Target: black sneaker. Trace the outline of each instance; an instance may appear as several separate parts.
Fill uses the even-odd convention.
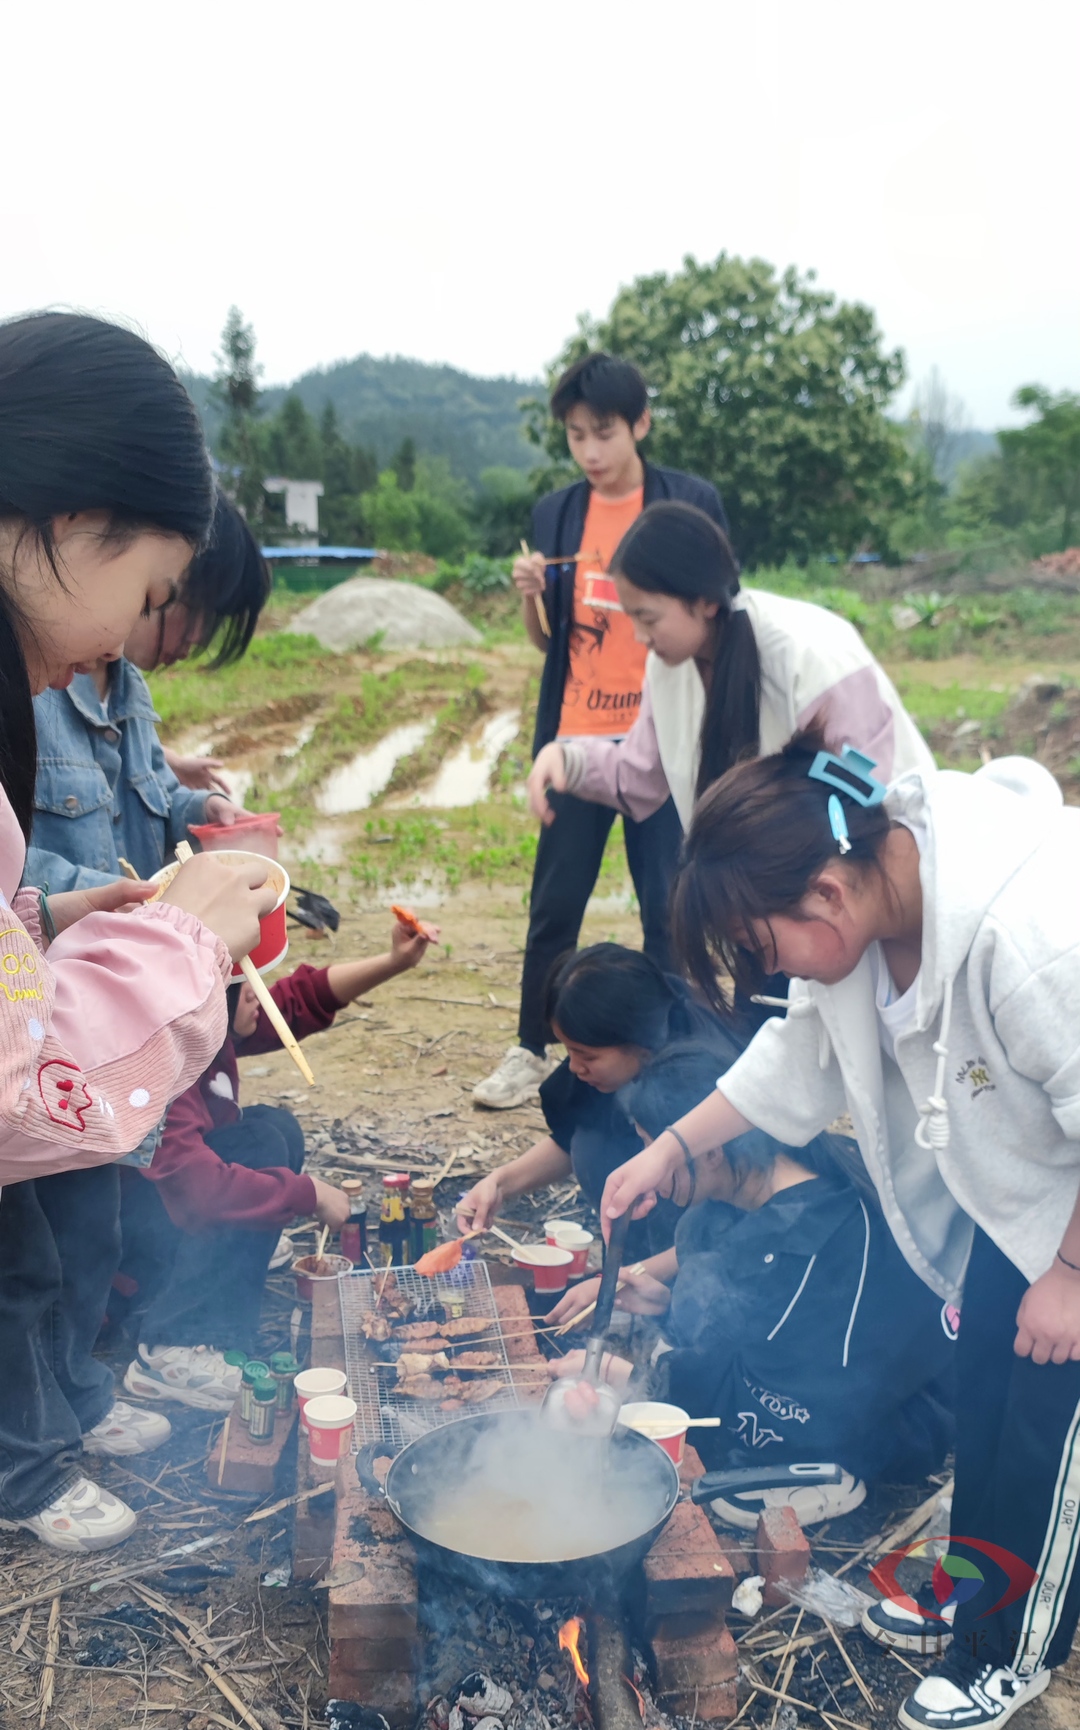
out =
[[[928,1657],[940,1657],[949,1645],[956,1608],[955,1604],[939,1606],[931,1582],[927,1582],[912,1596],[885,1599],[870,1606],[861,1617],[861,1629],[872,1639],[883,1646]]]
[[[1028,1676],[1022,1676],[1010,1668],[984,1662],[955,1646],[902,1704],[897,1719],[906,1730],[981,1730],[1003,1726],[1025,1705],[1043,1693],[1050,1681],[1051,1671],[1043,1668]]]

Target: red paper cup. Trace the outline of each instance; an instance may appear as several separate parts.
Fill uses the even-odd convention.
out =
[[[559,1247],[556,1240],[556,1233],[563,1229],[577,1229],[577,1222],[571,1220],[557,1219],[551,1219],[544,1222],[545,1240],[551,1247]]]
[[[190,825],[190,830],[205,851],[232,851],[241,846],[248,851],[276,860],[278,855],[278,830],[280,813],[265,813],[243,812],[237,816],[235,823],[229,825],[221,824]]]
[[[343,1395],[320,1395],[308,1400],[305,1409],[305,1427],[308,1433],[311,1459],[318,1464],[331,1466],[350,1452],[357,1406],[355,1401]]]
[[[295,1377],[294,1386],[297,1398],[301,1424],[304,1424],[304,1410],[307,1403],[314,1398],[344,1394],[347,1380],[345,1372],[328,1368],[313,1368],[302,1372]]]
[[[283,961],[288,951],[285,904],[291,887],[289,878],[283,867],[276,861],[271,861],[268,874],[279,890],[278,898],[273,909],[260,919],[260,940],[248,957],[260,973],[270,971]],[[255,859],[263,866],[267,863],[265,856],[256,852],[233,848],[219,850],[219,857],[224,860],[243,861]],[[151,881],[167,887],[182,866],[174,862],[153,875]],[[240,965],[234,964],[231,977],[235,979],[244,977]]]
[[[329,1272],[313,1272],[319,1258],[311,1254],[295,1261],[292,1268],[294,1275],[297,1296],[301,1302],[312,1302],[314,1293],[314,1287],[318,1284],[339,1279],[352,1271],[354,1265],[348,1258],[338,1255],[325,1255],[322,1259]]]
[[[565,1290],[573,1257],[570,1251],[545,1244],[524,1247],[514,1253],[513,1260],[515,1266],[529,1270],[533,1275],[534,1289],[538,1292],[559,1292]]]
[[[628,1402],[619,1409],[618,1422],[647,1436],[658,1444],[677,1465],[682,1463],[690,1415],[684,1410],[673,1405],[657,1402]]]
[[[570,1251],[573,1258],[568,1272],[571,1279],[578,1278],[586,1273],[590,1247],[594,1240],[592,1233],[576,1225],[556,1224],[553,1235],[555,1246]]]

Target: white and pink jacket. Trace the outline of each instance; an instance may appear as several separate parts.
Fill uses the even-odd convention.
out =
[[[823,607],[757,590],[744,590],[738,599],[751,620],[761,666],[760,754],[773,754],[811,720],[819,719],[834,750],[848,743],[875,759],[879,777],[887,783],[913,768],[927,774],[935,769],[933,756],[891,682],[854,627]],[[568,791],[587,801],[610,805],[638,822],[657,811],[671,794],[685,830],[689,827],[700,760],[700,741],[706,694],[694,661],[670,667],[649,653],[640,709],[628,734],[620,742],[597,738],[562,740]]]
[[[211,1061],[226,1035],[225,985],[232,965],[225,944],[194,917],[171,905],[158,904],[129,913],[94,913],[70,926],[43,951],[37,889],[18,889],[25,857],[24,841],[10,803],[0,789],[0,1185],[110,1162],[135,1148],[162,1118],[171,1100],[185,1090]]]

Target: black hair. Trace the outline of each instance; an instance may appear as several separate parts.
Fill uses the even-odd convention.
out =
[[[653,1140],[710,1095],[738,1053],[712,1038],[677,1042],[657,1052],[636,1077],[619,1090],[615,1098],[630,1122],[641,1126]],[[756,1127],[725,1144],[724,1155],[738,1185],[753,1173],[768,1174],[781,1153],[817,1175],[851,1182],[864,1193],[874,1193],[856,1144],[847,1137],[824,1133],[802,1147],[787,1146]]]
[[[561,376],[552,391],[550,406],[553,417],[563,423],[574,406],[582,404],[601,420],[620,418],[633,428],[648,408],[648,392],[645,379],[635,365],[602,352],[589,353],[570,366]]]
[[[106,512],[110,537],[120,540],[146,529],[179,534],[199,550],[207,539],[213,508],[213,483],[201,427],[194,405],[170,365],[149,343],[129,330],[86,315],[38,312],[0,325],[0,519],[17,524],[20,541],[32,540],[61,581],[54,540],[54,520],[81,512]],[[36,740],[31,693],[23,647],[28,628],[12,592],[15,572],[0,569],[0,779],[25,836],[30,834],[36,773]]]
[[[691,1037],[715,1024],[708,1010],[696,1002],[683,982],[664,973],[647,954],[607,941],[572,953],[557,960],[549,977],[545,1007],[548,1021],[570,1040],[588,1047],[636,1046],[655,1051],[674,1039]]]
[[[273,584],[270,569],[241,511],[221,493],[217,494],[210,545],[194,559],[186,576],[180,600],[194,614],[200,614],[204,622],[198,646],[205,650],[217,639],[216,652],[208,667],[215,670],[240,660],[248,647]]]
[[[739,564],[725,532],[702,510],[681,501],[659,501],[649,506],[634,522],[615,551],[610,566],[644,592],[666,594],[686,603],[700,599],[719,603],[715,624],[715,646],[700,739],[700,762],[696,790],[698,796],[740,759],[758,752],[761,674],[758,650],[749,615],[732,605],[740,591]]]
[[[731,1015],[718,975],[726,970],[746,994],[762,990],[770,959],[751,934],[751,921],[767,921],[778,915],[793,916],[822,868],[841,859],[850,870],[883,874],[879,853],[892,825],[884,804],[866,807],[847,794],[808,776],[816,754],[828,748],[822,729],[810,728],[795,735],[780,753],[739,764],[706,791],[696,805],[671,895],[673,944],[690,978],[719,1014]],[[851,844],[850,851],[841,856],[829,819],[828,802],[833,790],[841,802]]]

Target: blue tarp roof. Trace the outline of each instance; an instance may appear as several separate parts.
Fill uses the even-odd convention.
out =
[[[283,547],[265,547],[261,549],[263,557],[267,559],[296,559],[373,560],[378,554],[379,549],[369,548],[325,546],[302,547],[298,546],[285,546]]]

